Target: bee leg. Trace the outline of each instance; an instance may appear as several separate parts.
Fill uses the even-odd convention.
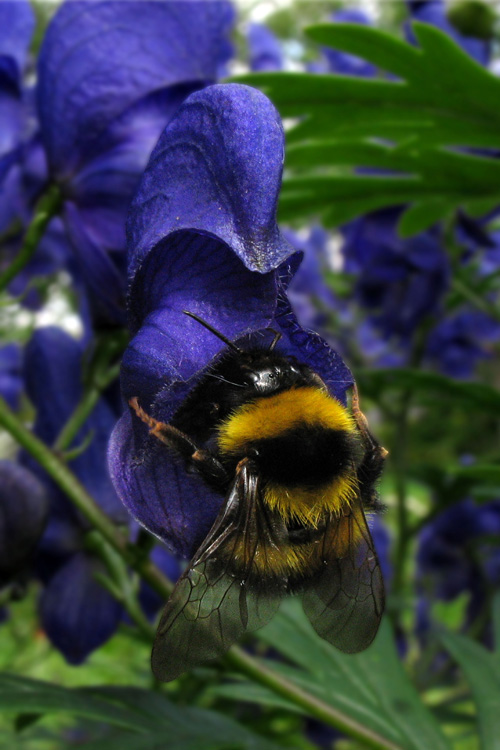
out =
[[[362,461],[357,470],[357,476],[361,499],[364,507],[372,511],[379,511],[385,508],[379,501],[375,485],[381,474],[388,451],[379,444],[369,430],[367,419],[359,407],[359,398],[357,386],[353,385],[351,404],[352,413],[365,445],[365,454]]]
[[[149,427],[151,434],[184,458],[188,465],[197,471],[212,485],[219,487],[226,487],[228,480],[227,474],[221,463],[207,451],[200,448],[192,441],[190,437],[172,425],[157,420],[146,413],[139,404],[136,396],[128,401],[136,415]]]
[[[367,447],[368,451],[372,450],[377,452],[383,461],[388,455],[388,451],[378,443],[369,430],[367,419],[359,407],[359,396],[356,384],[353,384],[352,389],[351,404],[351,408],[354,419],[359,430]]]

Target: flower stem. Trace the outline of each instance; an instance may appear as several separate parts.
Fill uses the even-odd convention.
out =
[[[62,203],[62,199],[60,191],[56,185],[52,185],[46,193],[41,198],[37,204],[32,221],[27,230],[25,236],[24,243],[14,260],[0,276],[0,292],[4,290],[20,271],[26,266],[33,256],[40,241],[50,221],[58,212]]]
[[[87,390],[71,416],[62,429],[53,447],[55,451],[64,452],[68,450],[77,434],[82,426],[91,414],[96,406],[103,390],[115,380],[119,374],[119,364],[110,368],[106,379],[102,378],[99,383],[92,384]]]
[[[402,592],[406,562],[408,542],[410,538],[407,505],[406,471],[408,426],[408,415],[411,396],[411,390],[405,390],[401,396],[400,406],[396,419],[394,444],[391,450],[393,461],[396,488],[397,512],[397,524],[398,532],[396,544],[394,567],[394,577],[392,589],[394,595],[399,596]]]
[[[142,610],[137,595],[137,575],[135,581],[131,578],[126,564],[122,556],[106,542],[101,534],[95,530],[88,533],[86,540],[87,548],[98,555],[107,567],[111,580],[99,576],[99,580],[122,605],[147,641],[151,642],[155,634],[155,629],[147,619]]]
[[[312,695],[286,678],[278,674],[268,667],[260,663],[254,658],[238,647],[232,647],[225,658],[232,667],[245,674],[252,679],[305,710],[307,714],[341,731],[358,740],[368,747],[378,750],[403,750],[403,748],[361,724],[334,707]]]

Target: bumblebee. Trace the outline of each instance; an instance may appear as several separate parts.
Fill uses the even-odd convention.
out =
[[[149,416],[134,397],[129,403],[135,413],[150,429],[150,433],[185,460],[187,471],[196,471],[207,484],[225,497],[215,522],[167,602],[158,627],[152,653],[152,669],[158,680],[169,681],[198,664],[223,655],[244,633],[261,627],[272,618],[285,594],[300,594],[307,618],[320,636],[347,654],[364,650],[375,637],[384,607],[384,589],[382,575],[364,513],[380,509],[375,485],[387,454],[370,433],[354,386],[350,411],[328,393],[325,383],[311,368],[274,350],[280,336],[276,333],[269,348],[242,349],[195,314],[184,311],[227,344],[226,352],[201,380],[167,425]]]

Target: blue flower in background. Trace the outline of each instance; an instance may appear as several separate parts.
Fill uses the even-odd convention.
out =
[[[24,74],[28,58],[28,49],[35,26],[34,13],[28,0],[7,1],[0,4],[0,234],[6,233],[13,220],[24,218],[25,209],[22,182],[22,163],[29,140],[33,133],[33,109],[29,93],[24,84]]]
[[[21,580],[28,570],[32,555],[41,536],[47,520],[49,508],[48,499],[43,484],[27,469],[11,461],[0,460],[0,588],[12,580]]]
[[[490,588],[500,586],[500,549],[498,542],[500,535],[500,500],[477,505],[469,498],[445,510],[424,528],[420,536],[417,556],[418,580],[422,595],[419,607],[419,628],[423,633],[428,626],[430,605],[435,598],[449,602],[466,591],[470,596],[467,614],[468,623],[480,612]]]
[[[214,81],[232,52],[228,37],[234,18],[232,6],[223,0],[203,2],[66,2],[56,12],[44,37],[38,63],[38,107],[42,139],[47,154],[50,176],[62,189],[64,223],[90,292],[95,316],[101,320],[118,323],[124,319],[125,262],[125,218],[127,210],[151,151],[162,130],[187,94]]]
[[[423,22],[435,26],[449,36],[466,52],[479,63],[484,66],[488,65],[491,53],[491,42],[462,34],[456,28],[448,19],[447,14],[449,7],[444,0],[407,0],[411,20]],[[406,24],[405,31],[408,41],[415,43],[415,38],[410,24]]]
[[[122,618],[122,608],[95,578],[96,572],[103,572],[103,565],[85,550],[85,534],[91,527],[55,484],[31,458],[24,457],[24,461],[45,486],[50,500],[50,514],[47,526],[39,545],[36,570],[45,584],[40,603],[42,624],[49,638],[70,663],[78,664],[113,634]],[[34,433],[48,445],[52,445],[83,396],[82,370],[85,355],[82,345],[56,327],[37,329],[26,348],[24,374],[27,393],[36,409]],[[74,440],[73,447],[81,445],[87,437],[91,437],[90,444],[81,454],[69,462],[69,466],[102,509],[116,523],[127,524],[127,516],[113,488],[106,465],[106,448],[108,439],[118,415],[102,397]]]
[[[428,316],[438,314],[443,296],[447,289],[450,270],[447,256],[436,235],[431,230],[409,239],[400,239],[396,229],[401,209],[385,209],[354,220],[343,228],[344,239],[343,252],[345,259],[345,270],[356,275],[355,292],[358,302],[369,311],[371,320],[385,338],[395,337],[401,343],[407,342],[419,324]]]
[[[283,53],[280,43],[272,31],[263,24],[251,23],[248,28],[247,35],[249,58],[249,63],[251,71],[257,72],[282,70],[284,66],[283,57]]]
[[[327,323],[327,313],[335,313],[339,308],[339,303],[331,289],[325,281],[325,274],[328,269],[328,246],[330,239],[329,233],[318,225],[311,228],[307,237],[303,238],[291,230],[285,230],[284,235],[292,246],[303,253],[303,258],[297,271],[290,282],[287,293],[300,324],[304,327],[324,331]]]
[[[431,332],[427,342],[426,355],[444,374],[457,378],[468,378],[472,376],[478,363],[491,355],[487,347],[500,339],[500,324],[481,311],[473,310],[465,310],[439,322]]]
[[[24,389],[22,370],[22,353],[20,345],[13,342],[0,348],[0,394],[5,400],[11,409],[16,410],[19,408],[21,395]]]
[[[336,397],[342,401],[353,380],[348,368],[320,337],[299,327],[283,291],[295,262],[286,262],[292,250],[277,229],[275,216],[283,163],[283,130],[276,110],[263,94],[244,85],[215,85],[190,96],[162,135],[152,155],[131,209],[128,222],[131,341],[122,362],[122,389],[125,400],[137,396],[142,407],[155,418],[168,422],[224,346],[215,336],[182,312],[187,309],[203,318],[233,340],[246,336],[262,342],[262,331],[270,326],[283,334],[283,350],[318,371]],[[110,467],[117,492],[134,517],[178,553],[190,557],[207,534],[224,498],[191,474],[127,410],[112,435],[109,452]]]

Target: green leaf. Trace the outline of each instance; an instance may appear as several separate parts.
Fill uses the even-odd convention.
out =
[[[461,667],[475,699],[482,750],[500,750],[500,672],[497,664],[491,653],[479,644],[464,636],[448,632],[442,635],[443,644]]]
[[[305,32],[312,40],[326,46],[343,50],[368,60],[378,67],[386,71],[391,72],[405,79],[413,77],[415,69],[419,64],[422,54],[418,49],[398,40],[395,36],[379,29],[352,24],[325,23],[308,27]]]
[[[423,401],[428,400],[433,403],[437,394],[451,403],[456,402],[464,408],[469,407],[494,413],[500,413],[500,393],[497,389],[482,383],[457,381],[440,374],[408,368],[396,369],[358,370],[356,374],[360,387],[368,393],[376,395],[388,389],[410,389]]]
[[[445,217],[449,212],[453,210],[453,205],[444,201],[429,202],[421,201],[413,204],[405,211],[398,223],[398,234],[403,238],[407,238],[426,230]]]
[[[500,466],[493,464],[475,464],[475,465],[464,467],[455,467],[452,472],[454,477],[466,479],[486,484],[491,484],[495,486],[500,486]]]
[[[0,675],[0,713],[68,713],[112,724],[136,731],[147,731],[149,724],[145,717],[128,708],[120,707],[100,698],[76,689],[67,689],[47,683],[4,673]]]
[[[208,695],[226,699],[232,701],[252,703],[261,706],[266,706],[272,708],[281,709],[303,715],[305,710],[293,703],[278,695],[266,687],[256,684],[243,681],[240,683],[222,684],[214,686],[207,691]]]
[[[500,165],[497,159],[480,156],[470,151],[475,148],[500,148],[500,80],[476,63],[448,36],[430,25],[415,23],[414,28],[420,47],[414,47],[382,31],[361,25],[335,23],[311,27],[307,32],[315,41],[367,59],[384,70],[398,76],[398,80],[366,79],[326,74],[288,73],[251,74],[237,79],[263,89],[275,103],[283,117],[295,118],[295,125],[287,131],[288,149],[279,218],[288,221],[317,217],[328,225],[336,225],[372,210],[407,203],[412,204],[401,220],[400,228],[403,236],[409,236],[444,218],[459,207],[474,215],[482,215],[500,200]],[[386,174],[368,176],[359,172],[359,168],[384,170]]]
[[[50,714],[63,713],[96,721],[119,728],[120,743],[116,747],[145,749],[150,748],[164,748],[167,735],[169,745],[179,750],[259,750],[279,750],[275,744],[250,732],[230,719],[213,711],[172,704],[163,694],[138,688],[120,687],[64,688],[48,683],[0,673],[0,709],[4,714],[17,713],[24,715],[31,713]],[[95,742],[92,747],[111,748],[107,740],[106,743]]]
[[[343,654],[318,637],[309,623],[298,600],[294,598],[284,603],[279,613],[259,634],[260,639],[283,655],[291,664],[273,660],[272,667],[293,682],[385,738],[390,745],[410,750],[444,750],[449,746],[433,717],[423,704],[405,673],[395,648],[392,632],[387,622],[383,623],[374,644],[363,653],[354,655]]]

